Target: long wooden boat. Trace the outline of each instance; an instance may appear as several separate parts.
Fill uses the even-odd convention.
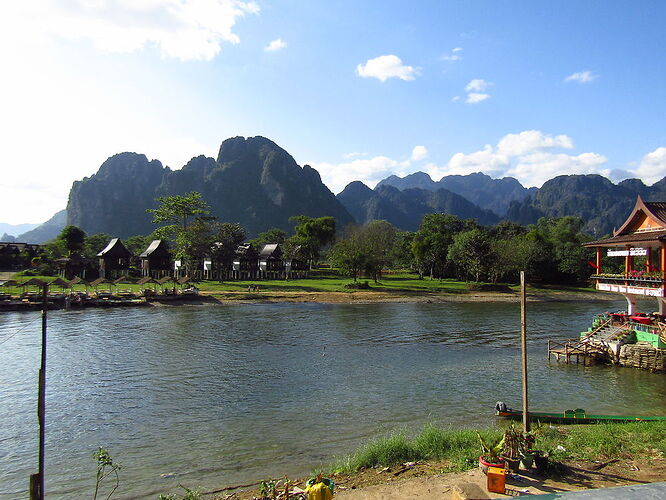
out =
[[[567,410],[561,413],[547,412],[530,412],[528,414],[530,421],[536,421],[566,424],[587,424],[607,422],[628,422],[651,421],[666,421],[666,416],[628,416],[587,414],[585,410],[579,408],[574,410]],[[497,410],[496,415],[502,417],[519,420],[522,419],[522,411],[507,408],[506,410]]]

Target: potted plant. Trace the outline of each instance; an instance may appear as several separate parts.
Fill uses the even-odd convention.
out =
[[[489,467],[495,467],[504,468],[504,460],[499,456],[504,446],[504,435],[492,442],[488,442],[483,439],[481,435],[477,432],[478,437],[482,448],[482,453],[479,458],[479,467],[486,475]]]
[[[504,432],[503,444],[501,456],[505,461],[508,469],[512,472],[518,472],[521,459],[520,453],[523,448],[523,437],[520,431],[517,430],[513,424]]]

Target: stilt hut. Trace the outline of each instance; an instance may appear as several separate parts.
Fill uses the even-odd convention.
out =
[[[103,250],[96,255],[99,259],[100,277],[103,278],[113,279],[125,274],[129,271],[130,261],[132,254],[128,251],[119,238],[113,238]]]
[[[280,279],[284,278],[285,270],[285,263],[282,257],[283,252],[279,244],[275,243],[276,244],[265,244],[259,254],[259,278],[264,279]]]
[[[77,253],[72,253],[69,257],[65,257],[55,260],[58,271],[58,277],[69,280],[76,276],[81,276],[85,277],[86,271],[86,263],[84,257]]]
[[[247,243],[238,246],[235,253],[235,258],[232,264],[232,278],[238,280],[249,280],[256,279],[257,277],[259,267],[258,264],[258,254],[251,244]]]
[[[170,275],[173,265],[172,256],[165,241],[163,240],[153,240],[143,253],[140,254],[141,264],[141,270],[142,276],[149,276],[155,279],[159,279],[164,277]]]
[[[304,258],[301,246],[299,245],[293,249],[289,258],[284,258],[285,268],[285,279],[291,279],[306,278],[309,268],[306,258]]]

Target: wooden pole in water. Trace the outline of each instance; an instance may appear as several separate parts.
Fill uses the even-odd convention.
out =
[[[48,285],[44,284],[42,290],[42,321],[41,344],[41,361],[38,380],[38,407],[39,437],[39,470],[37,474],[33,474],[30,478],[30,500],[44,500],[44,488],[45,450],[45,393],[46,371],[46,344],[47,314],[48,306],[47,295]]]
[[[528,401],[528,388],[527,365],[527,354],[526,335],[527,331],[526,318],[526,295],[525,272],[521,270],[520,274],[521,288],[521,349],[522,371],[522,388],[523,410],[523,432],[529,432]]]

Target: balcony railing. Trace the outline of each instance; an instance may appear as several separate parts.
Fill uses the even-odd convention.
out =
[[[660,278],[641,276],[641,277],[618,275],[605,275],[594,275],[590,278],[595,280],[597,290],[638,295],[658,297],[664,297],[664,286],[666,282]]]

